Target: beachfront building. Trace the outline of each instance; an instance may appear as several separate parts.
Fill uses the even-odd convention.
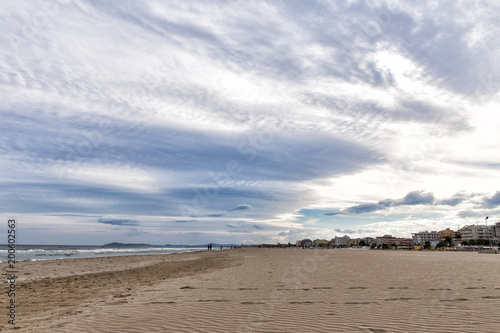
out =
[[[301,245],[300,246],[304,248],[309,248],[313,246],[313,242],[309,239],[305,239],[301,241]]]
[[[440,238],[445,239],[446,237],[455,238],[456,238],[459,233],[454,231],[449,228],[447,228],[445,229],[437,232],[440,234]]]
[[[492,230],[492,226],[485,227],[487,226],[483,225],[476,225],[472,224],[474,225],[468,225],[461,228],[460,231],[462,241],[478,240],[480,240],[478,239],[491,241],[493,237]]]
[[[350,238],[350,237],[345,235],[341,237],[337,236],[333,239],[331,240],[331,244],[335,247],[348,247]]]
[[[433,240],[429,242],[431,247],[434,247],[435,248],[441,241],[442,240]]]
[[[391,235],[385,235],[381,237],[376,237],[375,242],[376,245],[379,246],[384,245],[391,246],[393,242],[396,238]]]
[[[316,247],[325,247],[329,245],[329,241],[328,240],[320,239],[316,239],[315,241],[314,239],[313,246]]]
[[[424,232],[412,233],[413,243],[415,245],[425,245],[425,244],[428,240],[429,242],[441,239],[441,234],[435,231],[427,232],[429,231],[422,231]]]
[[[409,238],[397,238],[393,240],[392,244],[396,245],[400,247],[409,247],[412,245],[413,239]]]
[[[368,246],[372,244],[372,243],[375,239],[371,237],[365,237],[361,239],[364,241],[364,242],[366,246]]]
[[[497,224],[492,225],[492,230],[493,244],[499,244],[500,236],[500,222],[495,223]]]
[[[360,242],[361,242],[361,238],[352,238],[354,239],[349,239],[348,244],[349,247],[357,246],[355,247],[359,246]]]

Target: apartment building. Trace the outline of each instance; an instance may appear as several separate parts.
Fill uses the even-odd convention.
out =
[[[333,239],[331,240],[331,244],[336,247],[349,247],[349,245],[350,237],[345,235],[341,237],[337,236]]]
[[[430,241],[429,242],[441,239],[441,234],[436,231],[432,231],[430,232],[426,231],[422,231],[424,232],[412,233],[413,244],[416,245],[424,245],[426,241]]]
[[[477,239],[488,240],[492,240],[492,226],[485,227],[487,226],[483,225],[476,225],[472,224],[474,225],[468,225],[461,228],[460,231],[462,241],[479,240]]]
[[[394,240],[395,242],[396,238],[391,235],[385,235],[381,237],[376,237],[375,242],[377,246],[384,245],[391,246]]]
[[[500,222],[495,223],[497,224],[492,225],[492,229],[493,241],[494,244],[499,244],[500,236]]]

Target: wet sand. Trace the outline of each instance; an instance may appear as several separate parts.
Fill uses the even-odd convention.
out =
[[[18,305],[16,315],[17,332],[285,332],[300,331],[323,332],[500,332],[500,255],[471,253],[442,252],[272,249],[237,249],[232,250],[161,255],[79,259],[18,263],[19,274],[16,297]],[[0,326],[2,331],[11,326],[7,322],[7,298],[5,292],[0,304],[5,314]],[[7,282],[3,281],[3,290],[7,290]]]

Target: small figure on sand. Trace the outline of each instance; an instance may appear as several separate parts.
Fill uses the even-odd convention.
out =
[[[207,248],[208,246],[208,251],[211,251],[212,249],[212,244],[210,244],[212,243],[208,244]]]

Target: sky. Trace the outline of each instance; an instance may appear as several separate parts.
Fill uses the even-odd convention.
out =
[[[18,219],[18,244],[102,244],[110,242],[169,244],[231,243],[236,244],[285,243],[307,238],[330,239],[337,236],[363,237],[389,235],[411,238],[411,233],[478,224],[500,222],[500,20],[500,3],[496,1],[257,1],[52,1],[0,2],[0,217]],[[6,240],[6,225],[0,236]]]

